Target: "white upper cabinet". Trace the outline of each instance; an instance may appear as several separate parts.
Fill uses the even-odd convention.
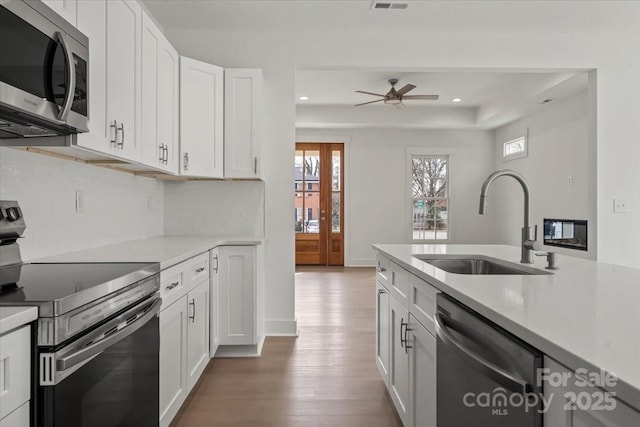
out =
[[[141,86],[141,162],[146,165],[173,173],[178,173],[178,54],[148,15],[143,12],[142,17],[142,58],[141,67],[142,73]]]
[[[43,0],[43,3],[48,6],[65,19],[70,23],[75,26],[77,25],[77,6],[84,1],[72,0]]]
[[[223,68],[185,57],[180,57],[180,174],[198,177],[222,178],[224,174],[223,161],[223,136],[224,72]]]
[[[141,66],[141,22],[142,10],[140,4],[134,1],[124,0],[108,0],[106,6],[106,115],[108,130],[108,136],[115,147],[115,155],[128,160],[139,161],[141,156],[140,132]]]
[[[260,150],[262,131],[261,124],[263,103],[262,86],[263,79],[262,70],[258,69],[225,69],[225,80],[224,103],[225,107],[224,148],[224,175],[228,178],[260,178]]]
[[[106,0],[97,0],[95,1],[80,1],[77,5],[77,28],[89,38],[89,54],[90,58],[89,65],[89,132],[77,135],[77,145],[85,148],[104,153],[113,154],[115,147],[110,142],[107,135],[106,110]]]

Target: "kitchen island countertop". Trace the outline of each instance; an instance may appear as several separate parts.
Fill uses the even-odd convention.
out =
[[[591,371],[604,370],[617,376],[619,380],[615,391],[619,398],[636,408],[640,408],[640,270],[568,256],[558,255],[558,270],[546,275],[469,275],[449,273],[418,259],[414,255],[446,254],[481,255],[496,258],[520,265],[520,248],[506,245],[394,245],[378,244],[373,246],[374,250],[444,292],[571,369],[585,368]],[[545,257],[535,257],[535,263],[530,266],[545,272]]]

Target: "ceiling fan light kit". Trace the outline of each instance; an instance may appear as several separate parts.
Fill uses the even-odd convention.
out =
[[[391,88],[385,95],[376,93],[364,91],[355,91],[359,93],[381,97],[381,99],[357,104],[354,106],[360,106],[374,103],[382,101],[386,104],[400,107],[403,105],[402,101],[407,99],[420,100],[438,100],[440,95],[406,95],[407,93],[416,88],[416,86],[412,84],[407,84],[397,91],[395,86],[398,82],[398,79],[393,78],[388,80]]]

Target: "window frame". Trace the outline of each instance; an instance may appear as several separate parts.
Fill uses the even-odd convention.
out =
[[[408,209],[407,217],[409,222],[408,225],[409,241],[413,243],[447,243],[451,241],[451,185],[450,187],[451,179],[451,163],[452,153],[447,150],[407,150],[407,171],[408,183],[407,187]],[[445,183],[447,191],[447,197],[427,197],[413,198],[413,160],[416,158],[442,158],[446,159],[446,170]],[[430,239],[418,239],[414,238],[414,204],[415,200],[446,200],[447,204],[447,231],[446,238]]]
[[[528,138],[526,134],[515,138],[511,139],[502,143],[502,161],[508,161],[528,157]],[[505,147],[510,144],[521,141],[522,140],[524,146],[524,150],[515,153],[509,154],[505,154]]]

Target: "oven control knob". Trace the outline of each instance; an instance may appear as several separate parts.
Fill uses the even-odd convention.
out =
[[[20,212],[18,208],[16,207],[10,207],[6,209],[6,211],[7,219],[12,222],[17,221],[20,217]]]

